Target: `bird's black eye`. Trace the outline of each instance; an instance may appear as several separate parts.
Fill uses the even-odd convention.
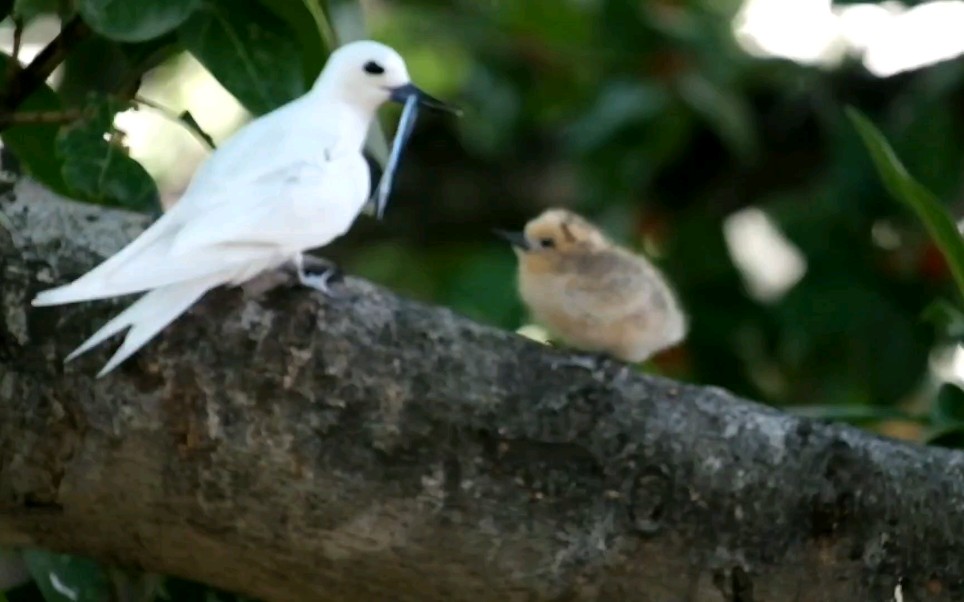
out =
[[[551,248],[555,246],[555,242],[554,239],[550,238],[543,238],[539,240],[541,247],[547,248]]]
[[[383,74],[385,71],[384,67],[373,61],[369,61],[365,63],[363,68],[366,73],[374,75]]]

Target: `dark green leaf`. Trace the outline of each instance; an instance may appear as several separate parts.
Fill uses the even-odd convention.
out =
[[[5,146],[9,148],[20,161],[26,173],[53,190],[62,194],[67,194],[69,190],[61,175],[60,164],[56,159],[55,142],[60,125],[39,123],[13,126],[6,129],[0,135]],[[19,112],[46,112],[55,113],[63,109],[60,100],[55,92],[48,86],[42,85],[20,105]],[[12,58],[0,53],[0,81],[4,87]]]
[[[943,299],[940,299],[931,303],[922,313],[922,318],[927,321],[932,323],[940,330],[941,334],[950,338],[960,340],[964,340],[964,313],[955,306]]]
[[[960,449],[964,448],[964,425],[957,425],[952,427],[938,430],[926,439],[926,443],[930,445],[954,449]]]
[[[113,101],[99,101],[91,109],[91,116],[62,130],[57,141],[57,150],[63,162],[63,177],[75,194],[93,202],[139,210],[150,210],[159,204],[159,196],[154,181],[142,166],[134,160],[117,143],[103,139],[110,130],[114,114],[123,107]]]
[[[110,580],[115,595],[113,599],[121,601],[140,602],[152,602],[158,599],[161,593],[164,580],[164,576],[148,573],[142,573],[132,570],[124,569],[117,567],[108,567],[106,571]]]
[[[260,0],[261,4],[282,19],[295,36],[302,59],[304,83],[309,86],[313,83],[322,69],[329,54],[330,50],[325,34],[320,31],[304,0]]]
[[[892,196],[909,206],[918,216],[945,257],[961,293],[964,297],[964,241],[955,223],[945,208],[937,198],[915,180],[905,169],[885,138],[869,120],[853,108],[847,108],[848,115],[859,132],[873,159],[883,183]]]
[[[629,124],[654,118],[667,107],[668,98],[664,90],[656,85],[634,81],[614,81],[601,90],[595,104],[581,119],[571,126],[567,136],[573,148],[582,152],[591,152],[603,145],[609,143],[614,136]]]
[[[0,548],[0,592],[5,591],[10,593],[26,584],[32,584],[32,578],[28,571],[19,551],[8,549]]]
[[[952,383],[944,383],[940,388],[937,395],[934,406],[934,422],[938,424],[955,423],[964,423],[964,390]]]
[[[758,152],[758,142],[751,110],[746,101],[736,93],[721,86],[698,74],[690,74],[679,81],[679,92],[684,102],[693,110],[703,118],[735,155],[746,161],[754,159]]]
[[[14,0],[13,12],[17,17],[27,23],[41,14],[58,14],[62,16],[70,12],[68,0]]]
[[[295,35],[286,23],[255,0],[212,0],[192,15],[178,30],[183,44],[212,74],[233,95],[251,112],[258,115],[268,112],[304,93],[306,88],[303,76],[302,57],[297,47]]]
[[[14,0],[0,0],[0,20],[2,20],[9,16],[13,9],[14,4]]]
[[[892,408],[879,406],[849,404],[851,405],[826,405],[790,406],[786,408],[790,413],[809,418],[839,422],[845,422],[853,424],[865,424],[879,422],[886,420],[899,420],[915,422],[919,422],[925,419]]]
[[[47,602],[99,602],[110,599],[110,585],[107,576],[96,563],[88,559],[38,550],[24,550],[22,555],[32,576]]]
[[[63,75],[56,90],[66,105],[79,105],[84,103],[92,90],[128,97],[135,93],[141,77],[145,73],[176,52],[180,52],[175,34],[169,34],[146,42],[136,43],[117,42],[100,36],[90,36],[72,48],[63,65]]]
[[[161,590],[158,594],[157,600],[169,600],[173,602],[246,602],[248,599],[236,594],[224,592],[203,584],[184,580],[172,577],[168,577],[165,581]]]
[[[77,9],[83,19],[93,30],[110,39],[127,42],[141,42],[160,36],[180,26],[201,4],[201,0],[129,0],[77,0]]]

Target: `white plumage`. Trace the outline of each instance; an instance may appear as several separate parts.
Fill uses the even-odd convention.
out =
[[[387,100],[405,101],[412,98],[432,108],[450,109],[411,85],[404,61],[393,49],[372,41],[351,42],[334,52],[309,93],[249,123],[213,153],[196,174],[180,201],[126,247],[72,283],[38,293],[32,305],[56,305],[150,291],[100,329],[66,358],[67,362],[129,327],[124,342],[97,376],[106,375],[196,302],[205,292],[218,285],[239,285],[261,272],[294,260],[303,284],[327,291],[327,276],[306,276],[301,268],[301,252],[326,245],[347,231],[365,204],[370,191],[369,170],[361,152],[376,109]]]

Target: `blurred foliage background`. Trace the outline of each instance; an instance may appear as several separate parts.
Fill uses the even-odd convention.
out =
[[[517,228],[548,205],[569,206],[597,222],[617,240],[653,257],[675,283],[693,324],[688,341],[645,367],[681,380],[727,387],[738,394],[815,416],[853,421],[896,437],[948,445],[961,443],[963,353],[956,342],[964,327],[947,262],[912,211],[888,196],[844,106],[856,106],[882,130],[910,172],[955,216],[964,202],[964,81],[963,2],[858,3],[817,0],[332,0],[1,0],[0,122],[5,169],[28,173],[57,191],[82,201],[155,212],[174,202],[209,149],[251,118],[302,94],[316,77],[332,45],[368,35],[398,48],[420,86],[465,108],[461,121],[422,113],[383,223],[362,217],[351,233],[323,252],[347,269],[409,295],[510,330],[527,324],[514,289],[515,257],[489,232],[492,227]],[[9,602],[40,600],[209,600],[233,598],[193,584],[103,570],[81,559],[36,551],[0,558]],[[383,131],[392,133],[400,108],[383,110]],[[372,157],[385,157],[385,135],[373,133]],[[47,83],[35,91],[23,88],[32,68]],[[63,43],[52,57],[45,54],[56,35]]]

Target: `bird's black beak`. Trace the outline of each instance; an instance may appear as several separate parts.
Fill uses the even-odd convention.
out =
[[[512,245],[517,248],[524,251],[529,251],[532,247],[528,240],[522,232],[514,232],[498,229],[493,229],[494,234],[507,241]]]
[[[403,104],[411,97],[415,97],[420,105],[432,110],[449,113],[458,116],[462,115],[461,109],[445,102],[430,95],[411,83],[390,89],[391,94],[390,99],[395,102]]]

